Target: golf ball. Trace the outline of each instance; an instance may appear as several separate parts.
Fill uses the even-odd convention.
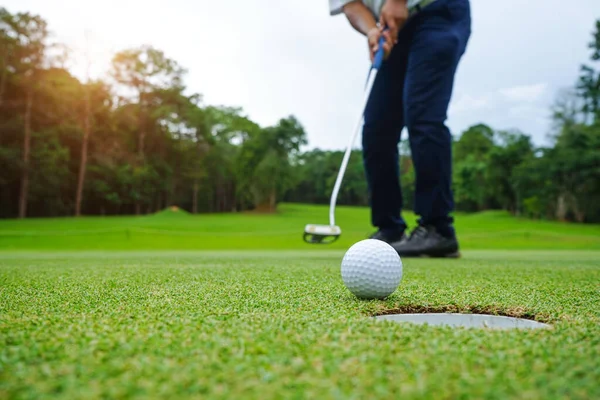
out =
[[[356,243],[348,249],[343,258],[341,265],[341,275],[344,283],[348,290],[358,297],[364,299],[385,298],[394,292],[399,285],[402,278],[403,267],[402,262],[398,254],[391,245],[385,242],[374,239],[367,239]]]

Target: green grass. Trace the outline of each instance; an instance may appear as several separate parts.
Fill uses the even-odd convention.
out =
[[[462,260],[405,259],[403,280],[398,291],[385,301],[358,301],[345,289],[338,273],[342,251],[210,252],[90,252],[38,253],[6,252],[0,260],[0,398],[316,398],[347,399],[380,398],[516,398],[539,399],[600,397],[600,287],[599,252],[520,252],[472,251]],[[552,324],[550,331],[491,331],[405,325],[373,320],[369,317],[384,310],[399,308],[444,311],[472,311],[525,316]]]
[[[327,223],[327,208],[283,204],[279,214],[193,215],[168,212],[142,217],[0,220],[0,398],[145,398],[287,398],[352,399],[375,398],[527,398],[600,398],[600,226],[521,220],[500,212],[456,216],[464,258],[456,260],[404,259],[404,278],[398,290],[385,301],[359,301],[346,290],[340,276],[340,262],[346,248],[370,232],[368,209],[340,207],[337,214],[345,235],[333,247],[303,244],[300,237],[305,223]],[[420,326],[373,320],[372,315],[393,311],[471,312],[518,316],[547,322],[552,329],[531,331],[499,331]]]
[[[135,217],[100,217],[5,220],[0,221],[0,250],[89,250],[100,249],[123,250],[136,249],[159,250],[194,250],[265,249],[274,250],[315,249],[314,245],[305,244],[300,238],[307,223],[328,224],[328,207],[290,204],[282,204],[278,214],[270,215],[248,213],[242,214],[192,215],[183,213],[163,212],[154,215]],[[600,225],[586,225],[517,219],[505,212],[487,212],[477,214],[456,216],[456,225],[462,249],[546,249],[550,250],[563,249],[600,250]],[[322,249],[346,249],[353,243],[366,237],[372,230],[368,208],[338,207],[336,214],[337,222],[344,232],[339,241]],[[414,225],[416,217],[407,211],[405,218],[410,225]]]

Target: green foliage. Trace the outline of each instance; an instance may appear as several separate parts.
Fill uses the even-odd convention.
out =
[[[45,21],[39,16],[23,13],[14,15],[1,8],[0,49],[3,53],[0,75],[0,128],[4,129],[0,141],[0,164],[9,175],[0,181],[0,206],[4,217],[13,216],[20,185],[19,176],[26,167],[29,171],[31,189],[26,193],[29,215],[69,215],[73,208],[76,179],[81,154],[85,108],[84,94],[89,93],[92,112],[86,178],[83,189],[83,212],[89,214],[141,213],[152,212],[176,204],[196,213],[254,208],[264,201],[263,193],[269,192],[269,198],[277,202],[293,184],[292,160],[306,141],[303,128],[292,115],[273,127],[261,127],[244,115],[240,108],[203,105],[199,93],[187,94],[184,79],[186,70],[160,50],[150,46],[125,49],[114,54],[111,71],[112,81],[82,83],[66,70],[43,64],[51,48],[45,41],[48,34]],[[22,111],[29,93],[33,92],[31,162],[22,160],[24,119]],[[38,202],[41,193],[53,198]],[[251,196],[239,196],[242,187]],[[41,171],[34,166],[43,164],[47,168]],[[244,160],[252,163],[242,168]]]
[[[64,147],[54,138],[48,139],[46,134],[36,134],[33,139],[35,144],[33,150],[31,158],[31,168],[38,173],[32,175],[32,180],[30,185],[29,200],[33,205],[38,205],[37,209],[42,209],[47,207],[50,211],[40,215],[63,215],[68,212],[72,199],[70,198],[65,198],[66,191],[65,189],[69,187],[68,183],[74,179],[68,168],[69,157],[69,153],[68,149]]]
[[[81,82],[57,63],[61,45],[49,43],[50,32],[42,17],[28,13],[12,13],[0,7],[0,170],[0,217],[15,217],[24,196],[28,216],[73,215],[80,166],[83,162],[85,121],[90,120],[83,192],[82,213],[90,215],[141,214],[152,213],[174,205],[193,213],[225,212],[255,210],[275,212],[280,201],[300,203],[328,204],[344,153],[338,150],[302,149],[307,143],[304,127],[293,115],[280,119],[274,126],[261,126],[248,117],[240,107],[204,104],[199,93],[189,93],[185,81],[187,70],[161,50],[149,45],[123,49],[114,54],[108,80]],[[595,66],[600,58],[600,24],[598,20],[589,45],[592,54],[573,90],[560,94],[551,110],[554,122],[553,147],[535,148],[526,134],[516,130],[498,131],[482,123],[473,126],[458,135],[453,145],[453,187],[457,212],[472,212],[499,209],[534,218],[590,222],[600,222],[598,154],[600,73]],[[338,198],[339,205],[368,206],[369,198],[361,151],[357,149],[352,151]],[[408,144],[405,140],[399,147],[402,191],[405,209],[414,209],[415,174]],[[29,103],[32,108],[29,116],[25,111]],[[30,189],[23,194],[20,190],[26,186]],[[87,112],[88,96],[91,114]]]
[[[475,161],[484,161],[494,146],[494,141],[496,137],[496,134],[492,128],[483,124],[478,124],[469,128],[461,134],[460,139],[455,144],[453,151],[455,158],[459,160],[465,159],[469,156],[473,157]]]
[[[329,204],[331,195],[344,155],[344,151],[324,151],[317,148],[300,154],[296,159],[294,166],[296,177],[295,184],[286,195],[285,199],[290,201],[317,204]],[[358,205],[363,206],[368,204],[368,191],[364,173],[361,150],[352,150],[348,164],[337,199],[337,204],[344,205]]]
[[[583,106],[581,110],[587,117],[591,117],[592,122],[596,124],[600,124],[600,70],[598,71],[591,65],[586,64],[581,66],[581,74],[577,86],[578,93],[583,100]],[[593,39],[588,45],[592,52],[590,60],[594,62],[600,61],[600,20],[596,20],[595,29],[592,35]]]
[[[16,174],[20,166],[21,159],[20,158],[20,152],[15,148],[5,147],[0,147],[0,169],[5,172],[0,176],[0,185],[5,185],[9,184]]]
[[[117,53],[113,58],[113,63],[112,76],[119,83],[136,91],[139,102],[144,102],[144,94],[152,91],[171,90],[181,88],[183,84],[182,79],[186,71],[173,60],[168,58],[162,51],[150,46],[145,45],[138,48],[127,49]]]
[[[6,8],[0,6],[0,39],[2,43],[2,50],[6,58],[3,58],[3,68],[8,68],[9,72],[17,77],[23,74],[34,70],[41,67],[46,55],[47,47],[47,41],[49,34],[47,22],[39,16],[26,12],[20,12],[12,15]]]
[[[242,145],[240,151],[237,174],[241,183],[238,187],[238,197],[248,199],[261,208],[274,211],[279,198],[294,184],[292,173],[291,160],[297,156],[301,146],[307,143],[304,129],[295,117],[291,116],[281,120],[274,126],[263,129],[250,136]]]
[[[556,213],[557,202],[556,202],[558,195],[555,183],[552,179],[551,172],[551,163],[549,150],[542,150],[528,158],[513,169],[513,183],[515,190],[519,195],[522,200],[521,209],[522,215],[534,218],[553,219]]]
[[[553,162],[551,166],[552,175],[560,195],[565,198],[568,204],[569,211],[573,213],[574,219],[579,222],[590,221],[597,221],[600,214],[598,207],[600,203],[600,125],[588,126],[576,125],[567,130],[564,130],[558,138],[556,146],[551,153]]]
[[[404,158],[400,160],[401,186],[402,193],[403,197],[403,209],[414,209],[414,204],[415,186],[416,178],[414,169],[414,165],[410,157],[405,156]]]
[[[493,148],[489,155],[489,164],[487,172],[487,183],[493,182],[490,188],[491,196],[502,208],[517,213],[520,211],[520,199],[519,192],[515,190],[514,183],[513,170],[520,165],[523,161],[532,156],[533,150],[529,137],[519,132],[499,132],[500,141],[500,145]]]

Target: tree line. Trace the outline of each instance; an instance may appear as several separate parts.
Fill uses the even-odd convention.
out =
[[[276,125],[263,127],[249,118],[240,107],[204,104],[200,93],[189,94],[185,81],[187,70],[156,47],[144,45],[115,53],[106,79],[77,79],[65,66],[70,54],[65,45],[50,43],[48,24],[41,16],[25,12],[12,13],[0,7],[0,218],[82,215],[146,214],[175,204],[193,213],[253,210],[274,211],[280,201],[327,204],[343,155],[343,151],[301,150],[307,143],[304,127],[293,114],[280,119]],[[501,208],[518,215],[536,218],[600,222],[600,72],[593,65],[600,60],[600,20],[589,44],[592,54],[572,89],[558,97],[551,111],[555,125],[551,147],[534,147],[530,137],[521,131],[499,131],[480,123],[457,135],[453,149],[454,190],[457,210],[470,212]],[[360,151],[353,151],[339,196],[339,204],[368,206],[368,195]],[[402,182],[406,208],[412,208],[414,173],[407,142],[400,145]]]

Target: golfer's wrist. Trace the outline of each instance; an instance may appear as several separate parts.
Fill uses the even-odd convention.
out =
[[[344,13],[351,24],[356,30],[366,36],[368,36],[368,34],[372,29],[377,27],[377,22],[368,9],[362,2],[352,2],[345,5],[343,9]]]

